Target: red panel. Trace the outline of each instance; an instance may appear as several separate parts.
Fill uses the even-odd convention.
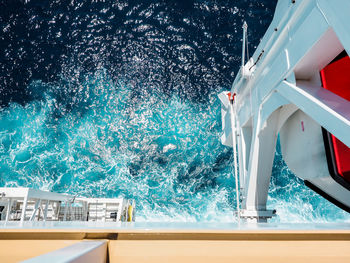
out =
[[[350,101],[350,58],[347,56],[343,58],[326,66],[321,72],[322,79],[324,88],[331,91],[341,97],[349,101]]]
[[[324,88],[328,90],[349,101],[350,101],[350,59],[348,55],[330,64],[324,68],[321,72],[322,83]],[[339,175],[345,179],[350,182],[350,148],[349,148],[335,137],[332,136],[333,145],[336,164]]]
[[[332,138],[333,144],[335,157],[337,168],[339,174],[350,182],[350,148],[349,148],[334,136],[332,134]]]

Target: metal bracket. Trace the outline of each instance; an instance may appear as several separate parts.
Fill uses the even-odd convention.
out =
[[[240,218],[245,220],[249,222],[267,222],[267,219],[271,218],[275,216],[276,216],[276,210],[241,210],[240,214]]]

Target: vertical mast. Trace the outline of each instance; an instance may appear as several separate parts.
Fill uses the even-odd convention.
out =
[[[243,29],[243,37],[242,42],[243,40],[242,47],[242,65],[241,63],[242,71],[245,64],[245,56],[246,46],[249,44],[246,42],[247,38],[247,30],[248,26],[245,20],[242,27]],[[249,56],[248,53],[247,56]],[[247,50],[248,52],[248,47]]]

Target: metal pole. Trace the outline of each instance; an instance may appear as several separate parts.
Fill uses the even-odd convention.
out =
[[[245,20],[242,27],[243,29],[243,37],[242,41],[243,39],[242,48],[242,70],[245,64],[245,50],[246,46],[247,30],[248,27],[246,22]]]
[[[25,218],[26,208],[27,208],[28,196],[28,192],[24,198],[22,209],[21,218],[21,222],[23,222]]]
[[[9,198],[7,206],[6,218],[5,221],[7,222],[9,219],[11,211],[13,199],[11,198]]]
[[[29,221],[33,221],[35,218],[36,213],[38,210],[41,204],[41,199],[39,199],[35,202],[35,206],[31,216],[29,220]]]
[[[46,203],[44,212],[44,216],[43,221],[46,221],[47,217],[49,202],[49,200],[46,200]]]
[[[231,108],[230,106],[231,119],[232,138],[233,148],[234,168],[235,179],[236,195],[237,212],[238,222],[240,218],[240,197],[239,190],[238,173],[237,156],[237,152],[236,145],[237,147],[236,136],[236,127],[234,111],[234,99],[230,101]]]
[[[66,200],[65,203],[65,207],[63,221],[66,221],[67,215],[68,210],[70,202],[68,201],[70,200]]]

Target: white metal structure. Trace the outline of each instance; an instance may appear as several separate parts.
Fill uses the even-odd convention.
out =
[[[27,188],[0,188],[0,220],[9,221],[97,221],[107,222],[124,221],[134,221],[134,209],[135,205],[133,201],[122,198],[93,198],[75,197],[71,195],[55,193],[51,192]]]
[[[49,262],[54,263],[60,263],[67,262],[74,263],[87,262],[102,263],[106,262],[107,258],[107,240],[98,240],[96,241],[82,241],[73,245],[68,246],[30,259],[21,262],[26,263],[45,263]]]
[[[299,1],[279,0],[273,21],[252,58],[242,67],[233,84],[231,93],[236,95],[231,107],[227,91],[219,95],[222,105],[223,135],[221,139],[223,144],[230,146],[237,140],[241,202],[240,217],[248,220],[263,222],[274,215],[274,211],[265,209],[276,144],[279,134],[283,156],[290,169],[299,177],[344,207],[350,208],[350,190],[337,182],[330,176],[322,134],[322,127],[331,133],[350,148],[350,102],[335,94],[321,87],[320,71],[344,50],[350,55],[350,0],[305,0]]]

